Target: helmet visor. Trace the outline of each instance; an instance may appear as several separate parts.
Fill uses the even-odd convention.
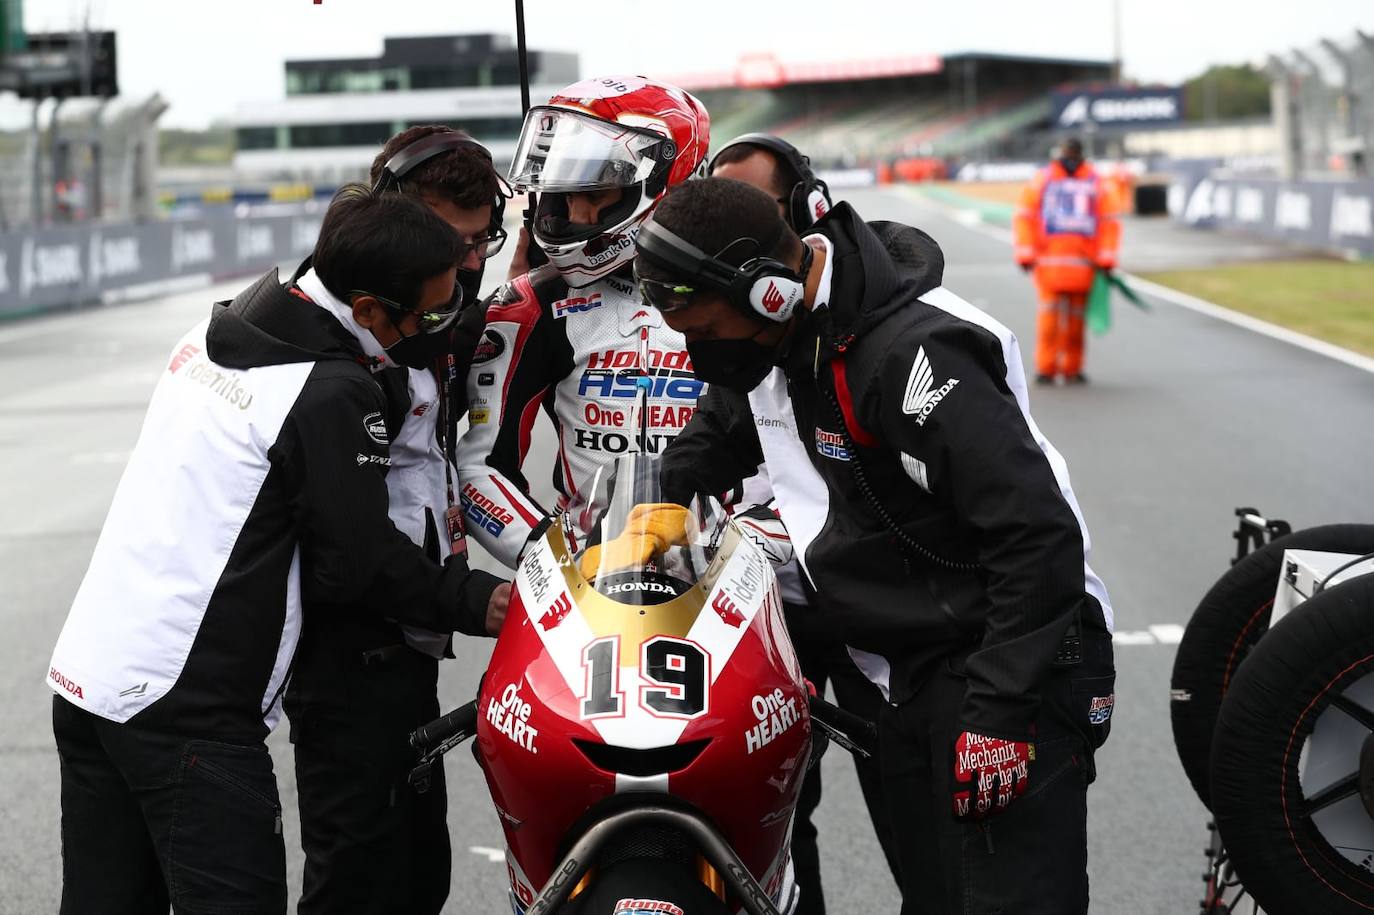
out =
[[[608,122],[582,113],[557,107],[541,106],[532,108],[526,116],[519,143],[511,168],[510,183],[520,190],[571,192],[627,187],[646,180],[661,161],[671,162],[671,140],[651,131]]]

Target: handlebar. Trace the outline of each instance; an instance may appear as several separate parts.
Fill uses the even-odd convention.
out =
[[[877,750],[877,728],[874,723],[844,710],[817,695],[811,695],[810,700],[810,712],[813,721],[819,725],[829,738],[853,754],[867,758],[872,756]]]
[[[471,736],[475,731],[478,714],[476,701],[474,700],[416,729],[410,736],[410,745],[422,755],[427,754],[446,742],[456,738],[464,740]]]

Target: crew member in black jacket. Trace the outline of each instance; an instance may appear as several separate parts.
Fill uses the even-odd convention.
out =
[[[283,703],[290,721],[305,864],[297,915],[329,913],[435,915],[442,910],[450,888],[451,856],[443,767],[435,767],[429,791],[417,793],[406,778],[416,759],[406,735],[440,715],[437,691],[440,659],[453,656],[450,632],[432,632],[373,614],[349,619],[306,617],[292,679]],[[426,204],[463,240],[457,276],[463,292],[460,314],[444,332],[412,336],[404,352],[386,351],[363,335],[373,377],[387,393],[391,447],[387,480],[390,519],[436,562],[451,551],[450,506],[457,502],[456,472],[448,463],[457,423],[465,411],[465,385],[472,353],[484,327],[484,309],[478,295],[486,260],[503,246],[504,196],[489,151],[466,134],[438,125],[411,127],[391,138],[375,158],[369,180],[375,193],[403,195]],[[297,283],[319,301],[337,300],[306,262],[298,271]],[[494,616],[485,634],[497,635],[500,620]],[[352,314],[336,314],[348,325]]]
[[[319,296],[267,274],[176,342],[152,397],[144,425],[53,655],[48,676],[62,779],[63,913],[182,911],[286,912],[287,902],[280,801],[265,738],[277,721],[303,619],[341,621],[382,615],[437,631],[483,632],[492,606],[503,608],[509,586],[453,557],[440,566],[390,521],[386,480],[391,436],[387,398],[370,369],[373,344],[389,353],[429,331],[440,332],[455,318],[461,239],[423,204],[399,196],[376,197],[363,191],[340,194],[325,216],[313,258]]]
[[[906,913],[1070,913],[1087,911],[1086,788],[1093,776],[1093,752],[1105,737],[1114,700],[1110,605],[1102,583],[1087,565],[1088,541],[1063,460],[1031,420],[1018,347],[1008,329],[941,286],[943,256],[925,233],[892,223],[865,224],[848,204],[840,203],[802,240],[783,223],[770,196],[739,182],[715,178],[686,184],[662,202],[637,239],[641,293],[685,336],[699,378],[748,394],[667,456],[663,480],[669,497],[722,492],[766,463],[783,520],[833,633],[887,698],[878,725],[884,796],[891,807]]]

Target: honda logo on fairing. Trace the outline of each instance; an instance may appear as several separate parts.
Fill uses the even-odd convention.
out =
[[[605,590],[607,595],[628,592],[650,592],[662,594],[675,595],[675,590],[670,586],[664,583],[648,581],[632,581],[608,586]]]

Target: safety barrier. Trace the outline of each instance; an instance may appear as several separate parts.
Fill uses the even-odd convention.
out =
[[[1374,257],[1374,181],[1312,181],[1284,182],[1274,179],[1249,179],[1238,177],[1217,177],[1204,173],[1177,175],[1169,190],[1169,211],[1176,219],[1197,227],[1234,229],[1287,241],[1306,247]]]
[[[313,250],[324,208],[300,209],[297,213],[239,216],[230,211],[189,219],[175,219],[137,224],[82,225],[9,232],[0,237],[0,319],[71,307],[153,295],[210,283],[216,279],[256,273],[280,262],[304,257]]]

